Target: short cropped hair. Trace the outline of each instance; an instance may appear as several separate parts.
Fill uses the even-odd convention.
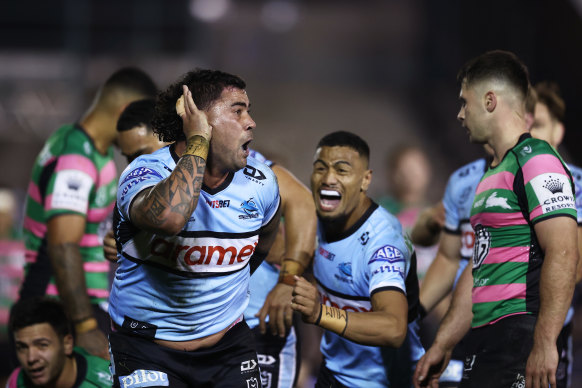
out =
[[[153,99],[145,99],[132,102],[127,106],[121,114],[117,123],[117,131],[122,132],[130,130],[136,127],[145,125],[147,129],[151,131],[151,121],[153,117],[155,102]]]
[[[71,325],[64,308],[61,302],[53,298],[44,296],[40,297],[25,298],[20,300],[13,305],[11,309],[9,323],[9,330],[13,333],[23,328],[37,324],[48,323],[54,330],[60,338],[72,333]]]
[[[457,80],[461,83],[465,82],[468,85],[487,80],[500,80],[509,83],[521,96],[524,101],[528,94],[528,89],[530,84],[527,67],[523,63],[516,55],[507,51],[495,50],[490,51],[470,60],[462,67],[457,76]]]
[[[150,76],[141,69],[134,67],[124,67],[113,73],[106,81],[103,87],[103,93],[106,94],[118,90],[128,93],[143,96],[143,98],[155,98],[158,91],[154,82]]]
[[[316,148],[319,148],[325,146],[331,147],[338,146],[343,146],[351,148],[357,152],[358,154],[366,159],[366,161],[369,161],[370,151],[367,142],[357,135],[353,133],[345,131],[336,131],[324,136],[319,142]]]
[[[543,104],[547,107],[549,112],[553,118],[561,122],[563,122],[565,115],[566,108],[564,100],[561,96],[559,86],[553,82],[546,81],[535,84],[535,89],[537,93],[538,102]]]
[[[176,112],[176,101],[182,96],[183,92],[182,85],[186,85],[192,93],[193,100],[199,110],[206,110],[212,103],[219,99],[224,89],[232,87],[244,90],[247,84],[238,76],[215,70],[196,69],[187,73],[176,82],[172,84],[164,91],[159,94],[156,103],[152,124],[153,130],[159,137],[161,141],[168,142],[172,142],[186,140],[182,127],[182,119]]]

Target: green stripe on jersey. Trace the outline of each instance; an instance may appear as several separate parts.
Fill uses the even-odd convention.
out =
[[[504,316],[512,314],[526,311],[526,304],[525,299],[511,299],[493,302],[474,303],[472,308],[473,314],[472,327],[476,327],[481,326],[496,320]]]
[[[495,284],[526,283],[526,274],[528,263],[526,262],[508,262],[506,263],[483,264],[473,272],[474,282],[474,286],[487,286],[491,285],[488,280],[493,277],[495,280]]]

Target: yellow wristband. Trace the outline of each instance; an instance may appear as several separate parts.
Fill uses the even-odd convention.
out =
[[[206,160],[208,155],[209,147],[209,141],[201,135],[195,135],[188,138],[186,145],[186,149],[182,155],[190,155],[197,156],[201,158]]]
[[[97,321],[95,318],[91,317],[83,320],[78,323],[75,324],[75,332],[78,334],[82,334],[88,332],[97,328],[98,326]]]
[[[288,259],[284,259],[280,269],[279,278],[278,282],[286,284],[293,286],[295,285],[295,281],[294,277],[295,275],[299,276],[302,275],[305,269],[304,265],[297,261],[296,260],[287,258]]]
[[[348,320],[348,312],[344,310],[334,307],[329,306],[324,304],[322,307],[321,316],[319,320],[318,326],[323,328],[334,332],[342,336],[344,335],[347,328]]]

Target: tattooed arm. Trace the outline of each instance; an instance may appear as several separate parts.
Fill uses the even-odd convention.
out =
[[[407,330],[408,308],[406,297],[402,292],[390,290],[376,292],[371,296],[372,312],[357,312],[347,311],[320,303],[319,293],[313,285],[301,277],[296,277],[296,284],[294,290],[294,295],[291,307],[301,313],[305,322],[314,324],[331,331],[359,344],[373,346],[387,346],[396,348],[401,346],[405,338]]]
[[[77,334],[77,345],[83,347],[90,353],[108,359],[108,343],[104,333],[97,329],[96,321],[93,316],[93,311],[87,291],[83,266],[83,260],[80,253],[79,244],[84,234],[86,221],[84,216],[73,214],[53,216],[47,223],[47,233],[48,251],[58,292],[71,319],[75,323]]]
[[[192,98],[191,92],[184,85],[184,94],[177,104],[177,112],[182,117],[184,132],[187,138],[186,148],[171,175],[154,186],[144,190],[137,195],[130,208],[130,216],[135,226],[153,233],[165,235],[174,235],[180,232],[196,208],[203,180],[212,129],[204,112],[197,109]]]

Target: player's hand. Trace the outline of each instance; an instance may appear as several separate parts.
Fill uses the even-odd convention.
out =
[[[209,123],[205,112],[198,109],[193,101],[192,94],[186,85],[183,85],[183,95],[176,101],[176,113],[182,118],[183,124],[183,130],[187,139],[195,135],[200,135],[210,141],[212,134],[212,127]]]
[[[413,378],[415,388],[424,387],[438,388],[438,382],[439,378],[448,365],[452,351],[444,349],[435,343],[423,356],[418,362],[416,368]]]
[[[535,341],[527,361],[526,368],[526,388],[545,388],[549,385],[552,387],[556,387],[556,371],[558,366],[559,358],[557,348],[555,343],[540,344]]]
[[[114,263],[118,262],[117,251],[116,242],[114,238],[114,234],[111,228],[107,233],[103,240],[104,255],[107,260]]]
[[[259,325],[261,333],[265,335],[266,329],[266,317],[269,316],[269,326],[272,335],[278,335],[283,339],[286,335],[286,330],[292,326],[293,312],[291,308],[291,304],[293,287],[283,283],[277,283],[268,295],[263,306],[256,315],[259,319]]]
[[[291,307],[293,310],[298,311],[302,314],[303,321],[307,323],[315,323],[317,320],[321,311],[320,295],[315,286],[302,277],[295,276],[296,283],[293,292],[293,297]]]
[[[76,341],[76,345],[81,347],[91,354],[105,359],[109,361],[109,354],[108,350],[109,346],[108,341],[104,333],[98,329],[94,329],[84,333],[77,334]]]

